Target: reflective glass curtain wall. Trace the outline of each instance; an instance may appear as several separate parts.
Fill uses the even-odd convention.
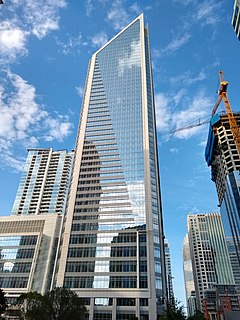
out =
[[[83,107],[77,141],[76,155],[63,238],[57,282],[58,286],[63,285],[76,291],[88,301],[89,319],[126,319],[135,315],[142,319],[156,319],[166,298],[162,218],[158,173],[153,91],[149,51],[148,32],[144,25],[142,14],[107,44],[91,57],[83,101]]]

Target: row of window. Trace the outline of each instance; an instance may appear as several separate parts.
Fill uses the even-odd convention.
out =
[[[136,261],[87,261],[84,261],[80,262],[68,262],[66,266],[66,272],[80,272],[78,273],[85,272],[136,272],[137,270],[137,265]],[[141,261],[140,264],[140,272],[147,272],[147,261]]]
[[[98,198],[102,200],[107,199],[124,198],[128,198],[128,194],[127,189],[125,192],[121,192],[123,190],[119,190],[120,192],[115,192],[118,191],[118,190],[114,190],[114,192],[112,191],[108,192],[94,193],[77,193],[76,198],[78,199],[83,198],[87,199],[92,198]],[[96,191],[98,191],[97,189]]]
[[[109,191],[113,192],[111,191],[116,191],[116,192],[121,189],[121,192],[123,188],[124,189],[127,191],[126,186],[124,185],[116,185],[118,186],[110,184],[109,185],[101,186],[100,185],[94,186],[82,187],[78,187],[77,191],[82,191],[101,190],[99,191],[105,190],[111,192]]]
[[[29,236],[0,236],[0,247],[2,246],[4,247],[9,246],[13,246],[30,245],[35,245],[37,241],[38,236],[36,235],[34,235]]]
[[[69,288],[137,288],[137,277],[135,276],[101,276],[97,276],[79,277],[75,276],[77,277],[65,277],[64,283],[64,287]],[[148,277],[144,276],[140,278],[139,283],[139,287],[142,288],[147,288],[148,284],[147,283],[147,278]]]
[[[97,166],[101,167],[107,165],[112,165],[121,164],[121,160],[118,158],[113,157],[113,160],[107,160],[109,159],[103,160],[100,161],[102,162],[96,161],[98,162],[94,161],[82,162],[81,165],[81,167],[86,167],[86,166],[90,167],[93,166]]]
[[[27,277],[0,277],[0,288],[26,288],[28,283],[29,278]]]
[[[85,166],[81,167],[81,172],[95,172],[95,170],[98,175],[100,171],[106,171],[113,170],[110,172],[114,172],[114,170],[122,169],[122,167],[123,166],[119,165],[120,161],[116,159],[116,160],[109,164],[110,163],[105,163],[100,165],[99,163],[95,164],[91,163],[89,166],[89,163],[87,169]],[[115,162],[118,161],[118,163]]]
[[[119,222],[119,216],[116,214],[106,214],[101,212],[101,214],[98,213],[94,215],[74,215],[73,220],[76,221],[94,220],[99,220],[100,223],[107,221],[107,220],[114,221],[118,220]],[[133,219],[133,215],[131,214],[122,214],[121,216],[121,220],[123,218],[129,219]]]
[[[111,176],[122,176],[124,175],[122,171],[118,172],[116,172],[112,170],[110,171],[109,169],[109,172],[105,172],[95,171],[96,172],[92,171],[95,173],[82,173],[82,170],[80,173],[80,179],[85,178],[90,179],[88,178],[102,177],[100,178]],[[96,170],[95,168],[92,169]],[[121,166],[120,169],[122,169]],[[116,169],[117,171],[117,168]]]
[[[80,244],[99,243],[110,243],[108,242],[115,243],[132,243],[136,242],[136,234],[127,234],[129,233],[123,234],[119,234],[118,236],[108,235],[104,233],[105,234],[83,234],[71,235],[70,240],[70,244]]]
[[[112,257],[136,257],[137,249],[135,246],[130,246],[126,247],[99,247],[79,248],[69,248],[68,253],[68,257],[71,258],[92,257],[102,257],[100,258],[107,257],[105,258]],[[143,250],[144,255],[146,251]]]
[[[30,272],[32,263],[20,263],[7,262],[3,263],[0,263],[0,272],[9,273],[28,273]]]
[[[107,179],[105,179],[101,178],[103,179],[91,180],[86,180],[82,176],[79,180],[79,185],[89,184],[106,183],[110,183],[125,182],[125,179],[123,178]],[[82,179],[83,179],[85,180],[81,180]]]
[[[0,253],[0,259],[6,260],[13,259],[26,259],[33,258],[35,249],[2,249]]]
[[[120,230],[132,225],[128,222],[129,223],[123,222],[119,223],[114,223],[114,226],[112,221],[108,222],[110,223],[104,222],[106,223],[101,222],[91,223],[77,224],[73,224],[72,227],[72,231],[84,231],[109,230]]]
[[[101,197],[96,199],[92,198],[89,198],[89,200],[81,201],[77,201],[79,198],[77,195],[75,204],[78,205],[95,205],[93,204],[100,205],[111,205],[111,206],[115,204],[124,204],[128,205],[129,204],[128,197],[124,196],[119,199],[116,197],[104,198]],[[124,199],[121,199],[122,198]]]
[[[131,214],[132,212],[132,211],[130,207],[122,207],[122,206],[118,208],[116,207],[111,208],[111,207],[104,208],[100,208],[98,205],[97,207],[89,208],[88,207],[84,208],[79,208],[75,207],[74,212],[75,213],[79,213],[83,212],[86,213],[99,212],[101,214],[112,214],[110,213],[115,212],[117,215],[118,213]]]

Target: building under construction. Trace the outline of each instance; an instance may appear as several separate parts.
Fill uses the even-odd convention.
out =
[[[238,142],[234,136],[230,123],[228,114],[218,115],[220,114],[216,114],[211,118],[207,145],[205,151],[205,155],[208,166],[211,166],[212,181],[215,182],[219,203],[220,211],[221,213],[230,254],[235,281],[239,293],[240,291],[240,281],[239,277],[240,271],[240,159],[238,147]],[[233,115],[236,121],[237,125],[235,129],[239,130],[240,124],[240,113],[234,113]]]

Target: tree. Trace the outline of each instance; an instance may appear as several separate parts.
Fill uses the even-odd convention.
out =
[[[187,318],[187,320],[204,320],[205,319],[204,316],[204,314],[200,311],[198,309],[194,315]]]
[[[51,291],[47,293],[43,296],[36,292],[31,292],[23,294],[19,297],[18,301],[21,305],[21,319],[26,320],[79,320],[84,319],[84,315],[86,311],[86,308],[76,293],[68,289],[62,288],[56,288]]]
[[[184,320],[186,319],[183,308],[184,308],[183,306],[179,306],[179,303],[174,304],[176,305],[168,304],[167,305],[166,310],[162,316],[160,316],[159,320]]]
[[[7,305],[7,301],[5,295],[5,294],[1,288],[0,289],[0,319],[2,318],[1,315],[6,309]]]

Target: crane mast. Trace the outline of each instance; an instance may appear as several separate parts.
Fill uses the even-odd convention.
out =
[[[240,156],[240,134],[236,119],[233,113],[228,97],[227,92],[228,82],[224,80],[224,76],[223,71],[219,70],[220,82],[220,87],[218,91],[218,99],[212,111],[212,117],[215,114],[222,100],[224,100],[223,101],[228,118],[230,126],[233,136],[239,154]]]

